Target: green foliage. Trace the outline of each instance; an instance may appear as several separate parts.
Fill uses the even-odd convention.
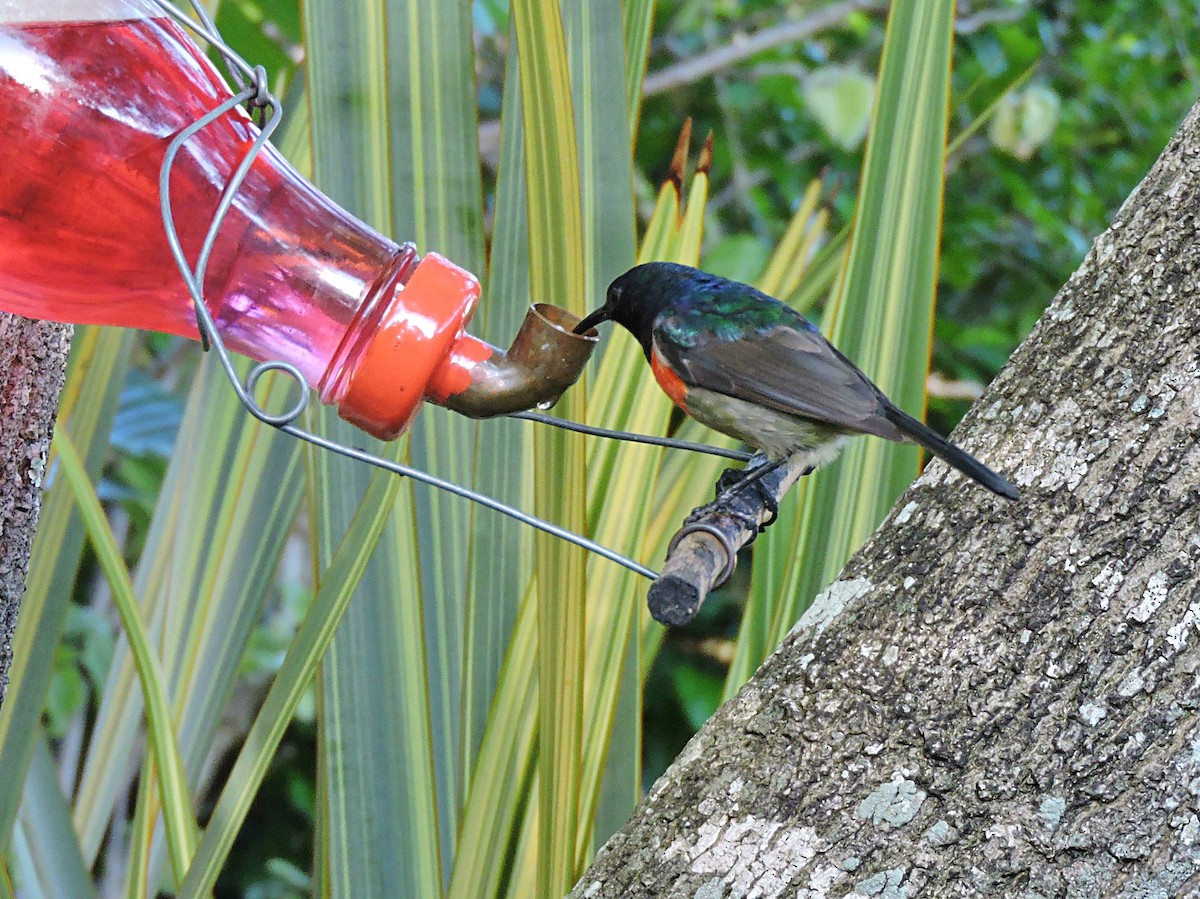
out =
[[[820,124],[834,144],[846,151],[856,150],[867,134],[875,90],[874,79],[857,68],[829,65],[817,69],[803,81],[803,97],[808,113]]]
[[[71,605],[62,641],[55,651],[54,663],[45,710],[47,734],[53,738],[63,738],[69,724],[82,709],[91,692],[102,685],[113,655],[115,638],[111,624],[95,609],[78,605]]]
[[[958,73],[961,83],[992,82],[1039,58],[1039,72],[1030,88],[1059,98],[1057,124],[1048,139],[1024,159],[991,150],[980,136],[953,163],[947,188],[940,307],[934,365],[951,376],[988,380],[1082,258],[1084,252],[1166,144],[1195,98],[1196,73],[1200,64],[1200,23],[1186,5],[1168,0],[1149,3],[1123,1],[1053,4],[1006,23],[965,36],[959,43]],[[978,105],[973,97],[956,109],[959,121]],[[965,408],[960,403],[941,407],[955,419]]]

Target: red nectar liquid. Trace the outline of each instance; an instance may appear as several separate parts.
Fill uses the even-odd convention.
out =
[[[180,131],[230,96],[226,84],[177,24],[164,18],[134,18],[112,21],[0,24],[0,309],[42,319],[133,327],[198,337],[194,312],[166,240],[160,211],[159,174],[167,144]],[[205,297],[228,347],[259,359],[283,359],[297,365],[311,385],[316,386],[368,323],[378,296],[390,297],[418,262],[411,246],[400,247],[362,224],[314,189],[268,143],[257,158],[222,225],[204,278]],[[258,132],[247,114],[239,109],[220,118],[183,145],[169,183],[175,223],[189,262],[194,264],[222,190]]]

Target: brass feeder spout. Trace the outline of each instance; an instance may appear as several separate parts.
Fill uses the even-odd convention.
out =
[[[594,330],[581,335],[571,330],[581,320],[566,310],[553,305],[540,303],[531,306],[507,353],[466,334],[455,344],[450,357],[434,375],[427,396],[437,404],[472,418],[486,418],[536,408],[548,408],[579,378],[600,338]]]

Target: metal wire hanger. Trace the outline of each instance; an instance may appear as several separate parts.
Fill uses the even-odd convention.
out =
[[[204,273],[222,223],[256,156],[280,123],[283,105],[270,91],[264,66],[251,66],[222,40],[212,19],[198,0],[189,0],[200,22],[191,19],[167,0],[155,0],[159,7],[181,24],[195,32],[219,52],[239,89],[234,95],[179,132],[168,145],[159,174],[160,204],[167,242],[192,300],[203,349],[214,351],[241,403],[254,418],[280,431],[328,451],[457,495],[599,555],[651,580],[657,579],[657,572],[604,545],[482,493],[416,468],[332,440],[294,425],[309,403],[308,384],[295,366],[283,361],[263,361],[252,368],[242,383],[203,296]],[[192,136],[245,102],[259,119],[259,132],[223,190],[194,267],[189,266],[176,229],[169,192],[170,175],[179,151]],[[709,454],[744,461],[751,457],[748,453],[684,441],[590,426],[534,412],[520,412],[509,416],[583,434]],[[256,384],[268,371],[278,371],[295,381],[299,389],[298,401],[282,413],[271,413],[262,408],[253,396]]]

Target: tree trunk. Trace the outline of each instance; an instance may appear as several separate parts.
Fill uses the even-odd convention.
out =
[[[33,321],[0,312],[0,704],[6,693],[11,655],[11,642],[27,571],[28,560],[39,513],[42,480],[57,407],[64,380],[65,364],[72,331],[70,326]]]
[[[1020,484],[1022,500],[1006,504],[935,461],[739,696],[719,710],[647,796],[627,826],[609,841],[571,895],[579,897],[644,897],[1007,896],[1200,896],[1200,248],[1200,110],[1198,106],[958,432],[962,443]]]

